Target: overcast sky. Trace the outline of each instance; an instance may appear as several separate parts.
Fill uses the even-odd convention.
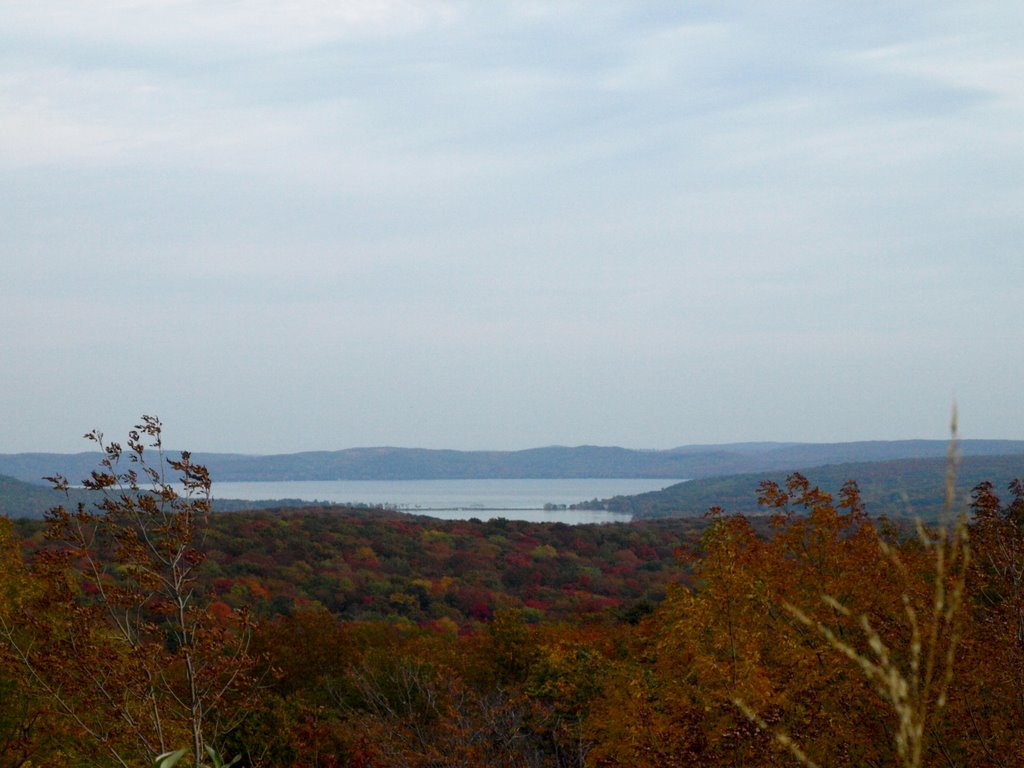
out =
[[[420,2],[409,0],[17,0],[0,5],[0,452],[86,450],[80,434],[96,426],[119,438],[141,413],[158,413],[175,448],[263,453],[378,445],[508,449],[582,443],[652,448],[749,440],[842,441],[946,436],[951,401],[958,399],[963,436],[1024,439],[1024,3],[1003,2],[787,2]]]

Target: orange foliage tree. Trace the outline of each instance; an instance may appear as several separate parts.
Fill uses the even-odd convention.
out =
[[[187,743],[197,766],[206,756],[206,746],[219,738],[254,701],[246,616],[213,614],[197,586],[197,569],[204,559],[197,540],[210,505],[210,477],[205,468],[192,462],[188,452],[173,461],[163,455],[160,420],[145,416],[129,435],[126,450],[95,431],[85,436],[102,450],[100,465],[82,484],[99,498],[94,505],[79,504],[73,511],[59,505],[46,515],[46,546],[34,556],[30,571],[36,588],[0,614],[0,640],[22,684],[47,700],[96,753],[122,766],[137,765]],[[66,492],[70,486],[64,477],[53,477],[54,486]],[[157,452],[151,463],[147,451]]]
[[[1024,482],[1018,479],[1008,485],[1010,500],[1003,503],[991,482],[980,483],[972,493],[973,523],[970,528],[972,559],[968,580],[967,619],[950,694],[950,704],[944,723],[944,738],[937,746],[952,764],[1006,766],[1017,765],[1024,754]]]
[[[914,545],[901,549],[903,568],[895,568],[879,549],[879,534],[867,515],[854,482],[843,487],[838,503],[796,472],[783,487],[769,481],[760,486],[759,501],[771,514],[757,522],[714,509],[698,552],[685,555],[695,574],[694,586],[674,588],[646,625],[639,649],[609,677],[613,681],[591,718],[597,765],[791,765],[792,757],[774,747],[770,731],[755,725],[734,703],[742,700],[770,729],[787,733],[824,766],[883,766],[895,762],[892,727],[874,687],[857,666],[838,657],[825,637],[786,608],[798,605],[804,619],[832,627],[837,636],[865,653],[870,648],[856,618],[864,615],[895,648],[909,637],[902,623],[904,593],[926,583],[927,558]],[[821,601],[822,594],[833,595],[834,602]]]

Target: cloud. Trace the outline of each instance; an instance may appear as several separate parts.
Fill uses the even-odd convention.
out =
[[[897,408],[917,409],[912,383],[926,377],[945,399],[956,381],[972,381],[969,365],[942,348],[950,340],[998,362],[992,375],[1010,381],[1024,372],[1006,356],[1024,274],[1019,257],[1022,171],[1020,13],[1003,2],[968,11],[951,4],[671,3],[256,2],[42,2],[0,6],[0,203],[6,212],[0,272],[7,321],[25,329],[8,351],[27,381],[52,376],[54,356],[95,377],[102,360],[129,375],[123,349],[103,347],[111,329],[144,308],[148,321],[116,338],[142,348],[173,322],[202,354],[207,373],[188,377],[188,391],[233,424],[246,420],[237,403],[262,410],[293,397],[274,429],[331,436],[301,403],[330,404],[319,382],[331,381],[380,407],[357,441],[384,443],[415,432],[410,414],[436,412],[419,443],[484,445],[486,428],[510,445],[582,441],[674,445],[689,439],[670,432],[689,422],[693,440],[807,438],[817,434],[864,436],[866,401],[844,377],[852,354],[859,375],[875,383],[915,372],[894,390],[893,433],[919,435],[921,420],[900,422]],[[751,415],[763,377],[779,411],[807,402],[800,432],[778,417]],[[295,370],[295,395],[284,381],[256,386],[260,370]],[[503,415],[510,399],[539,415],[528,429]],[[8,382],[4,403],[31,400],[33,388]],[[730,404],[743,401],[750,422],[729,421]],[[164,339],[180,368],[190,347]],[[839,391],[850,415],[828,416]],[[146,383],[172,403],[173,387]],[[69,339],[96,355],[70,355]],[[55,397],[76,397],[51,381]]]
[[[348,0],[342,4],[325,0],[202,0],[98,0],[85,4],[71,0],[41,0],[30,5],[8,5],[2,15],[8,34],[37,35],[47,38],[61,38],[86,45],[113,45],[127,49],[166,54],[176,48],[186,55],[201,47],[209,57],[219,50],[224,58],[254,49],[265,51],[291,51],[355,37],[391,38],[416,32],[427,26],[452,23],[460,15],[455,5],[441,1],[393,0]]]

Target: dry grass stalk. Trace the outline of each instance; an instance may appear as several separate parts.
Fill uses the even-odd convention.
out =
[[[748,719],[760,728],[772,734],[775,741],[783,748],[790,752],[800,763],[808,768],[820,768],[817,764],[808,756],[792,738],[782,731],[772,730],[771,726],[743,701],[739,699],[732,699],[733,703],[739,708]]]
[[[905,617],[911,633],[905,668],[893,655],[865,615],[858,619],[871,653],[865,654],[840,639],[832,629],[808,616],[796,606],[787,603],[784,608],[799,621],[818,631],[835,650],[856,664],[891,708],[900,723],[893,738],[902,768],[920,768],[924,757],[927,720],[945,706],[947,691],[952,680],[954,660],[960,637],[960,620],[970,555],[966,515],[962,511],[955,514],[955,482],[959,459],[957,440],[957,415],[954,407],[951,427],[952,437],[947,454],[944,508],[935,532],[930,532],[918,520],[917,533],[922,546],[932,554],[935,569],[931,609],[922,615],[906,590],[902,596]],[[786,733],[775,731],[773,735],[777,743],[791,753],[802,765],[817,768],[816,764]],[[879,548],[906,580],[910,577],[905,564],[894,549],[879,537]],[[771,733],[771,727],[741,700],[733,700],[737,707],[753,722]],[[850,616],[850,611],[829,595],[821,598],[841,615]]]

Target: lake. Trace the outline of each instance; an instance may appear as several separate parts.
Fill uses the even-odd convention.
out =
[[[217,482],[213,486],[214,498],[253,500],[293,499],[337,503],[384,505],[409,513],[454,520],[475,518],[486,520],[498,517],[535,522],[561,522],[571,524],[629,521],[632,516],[597,510],[544,509],[545,505],[569,505],[584,501],[658,490],[682,481],[669,479],[644,479],[572,478],[568,479],[501,479],[353,481]]]

